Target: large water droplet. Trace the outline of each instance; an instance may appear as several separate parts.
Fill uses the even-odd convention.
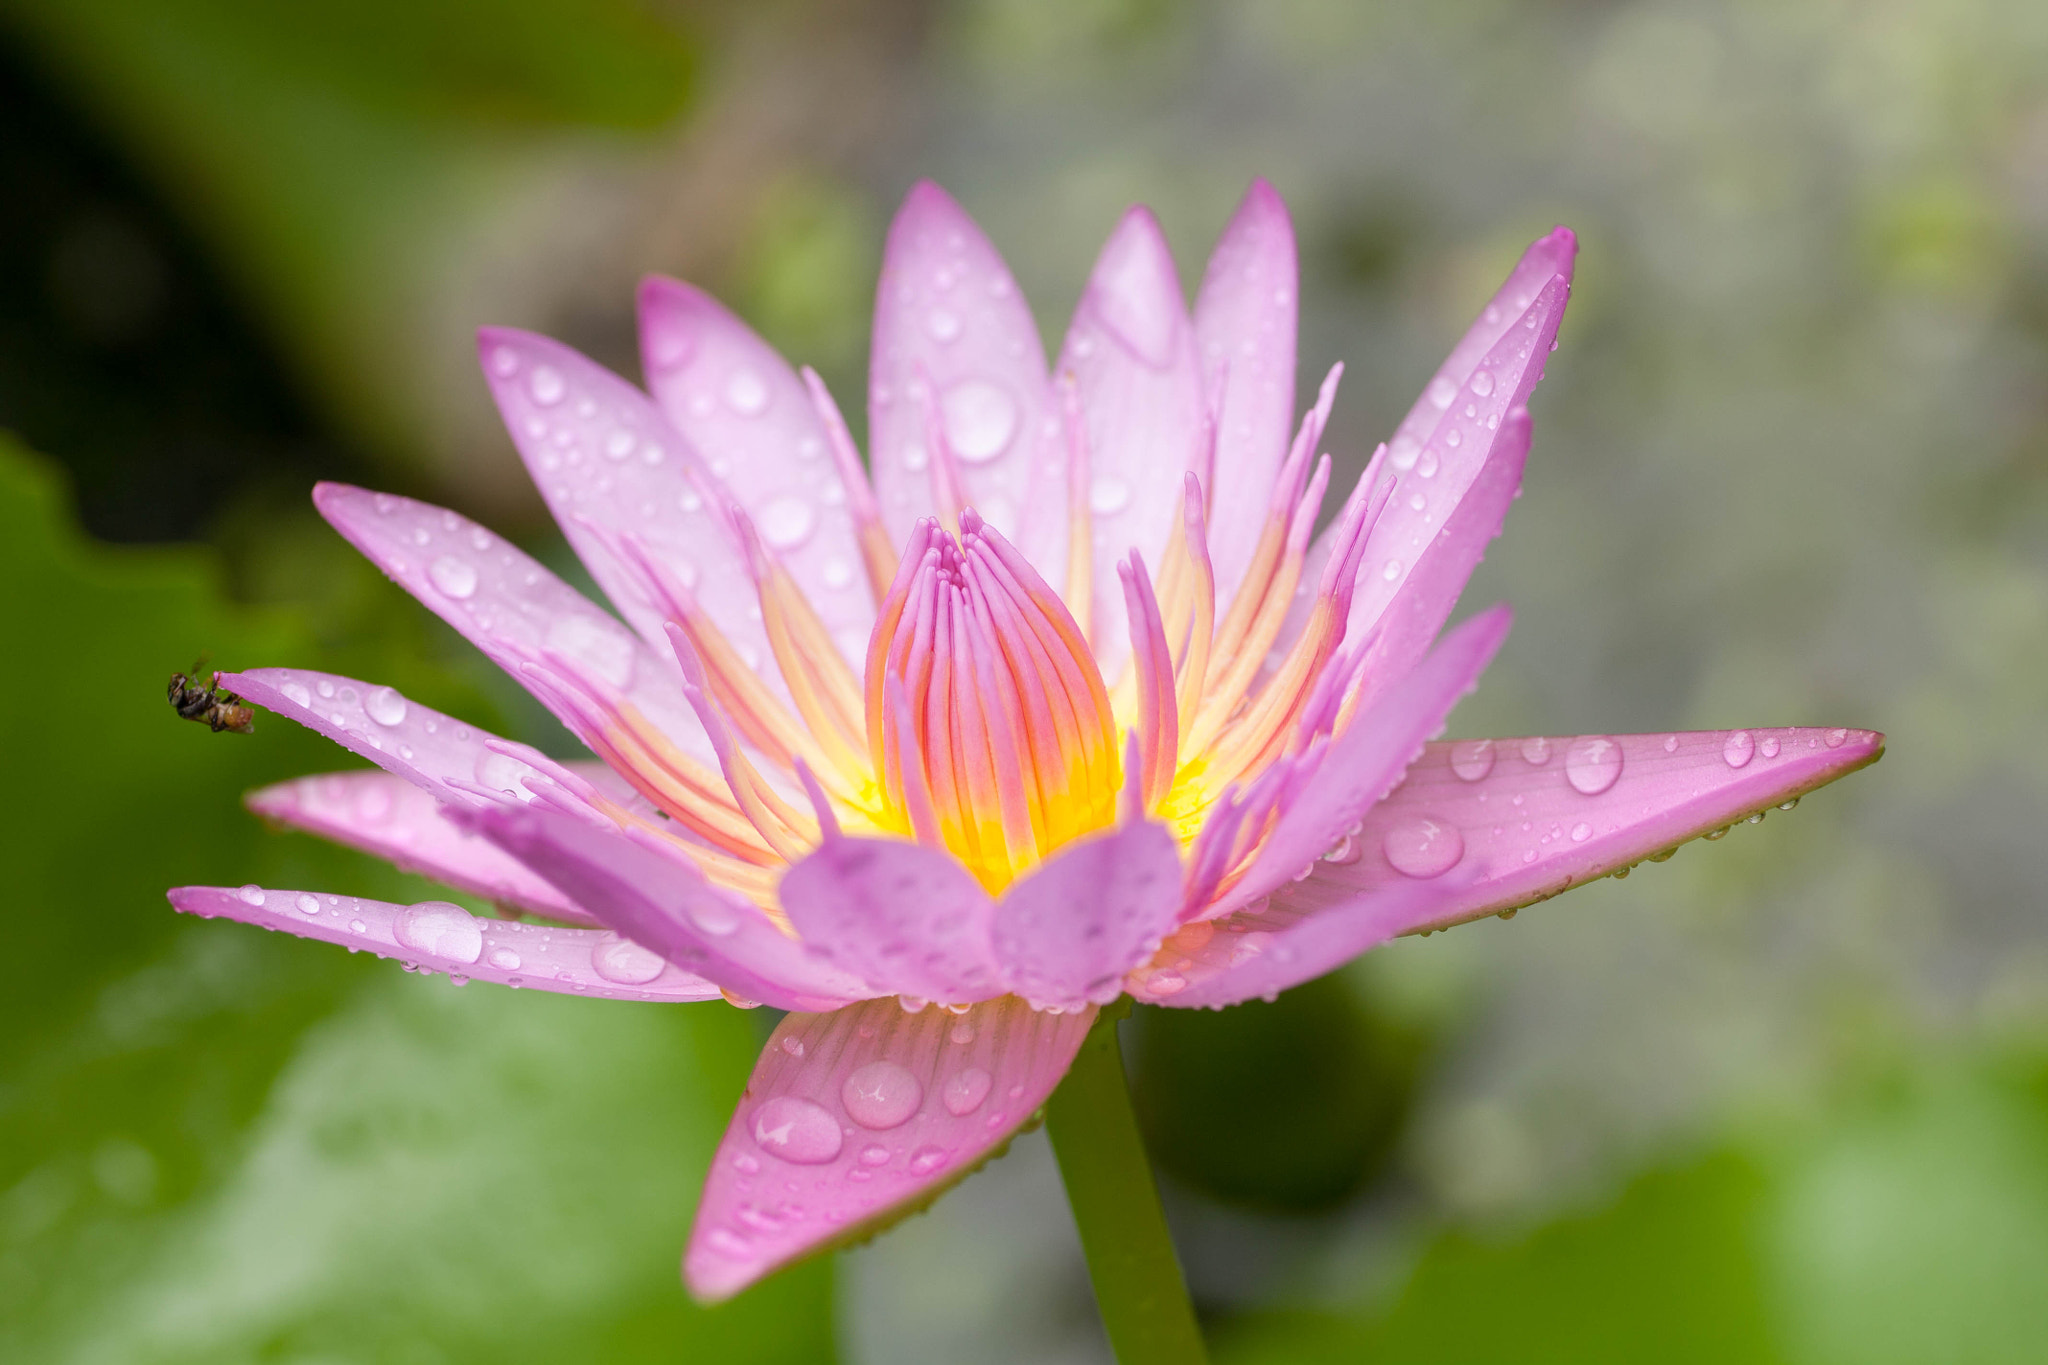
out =
[[[239,888],[236,894],[238,899],[251,906],[260,907],[265,904],[265,893],[262,888],[254,884],[246,884]]]
[[[861,1067],[848,1076],[842,1086],[841,1098],[849,1116],[864,1127],[876,1130],[892,1129],[907,1121],[916,1111],[923,1098],[922,1086],[914,1074],[900,1064],[886,1060],[877,1060]]]
[[[1587,795],[1598,795],[1613,787],[1621,774],[1623,763],[1623,753],[1620,745],[1609,736],[1582,736],[1572,742],[1567,751],[1566,770],[1568,781],[1578,791]]]
[[[428,569],[428,577],[435,589],[448,598],[456,600],[467,599],[475,593],[478,583],[478,576],[474,567],[462,559],[452,556],[441,556],[433,561]]]
[[[1428,401],[1439,410],[1448,408],[1457,395],[1457,386],[1445,376],[1439,375],[1431,380],[1426,391]]]
[[[622,460],[631,454],[638,440],[633,432],[624,428],[618,428],[609,433],[604,443],[603,450],[607,457],[614,460]]]
[[[1490,774],[1494,766],[1496,754],[1494,743],[1490,738],[1455,742],[1450,752],[1450,766],[1457,777],[1468,782],[1479,782]]]
[[[503,971],[517,971],[523,963],[518,953],[508,948],[500,947],[491,950],[488,959],[490,966]]]
[[[1775,758],[1780,753],[1780,741],[1774,736],[1768,736],[1759,743],[1759,751],[1765,759]]]
[[[1519,746],[1522,758],[1532,766],[1542,766],[1548,762],[1552,752],[1552,747],[1548,738],[1538,736],[1524,739]]]
[[[1755,754],[1755,743],[1752,735],[1747,730],[1739,730],[1729,734],[1724,743],[1722,754],[1729,767],[1738,769],[1747,765]]]
[[[316,897],[306,893],[301,893],[296,898],[295,903],[298,910],[303,914],[310,917],[316,917],[320,912],[320,907]]]
[[[942,1092],[942,1102],[949,1113],[957,1117],[971,1113],[984,1102],[992,1086],[992,1075],[980,1067],[968,1067],[950,1077],[945,1083]]]
[[[750,417],[757,416],[767,408],[769,396],[767,387],[759,375],[751,369],[743,368],[731,374],[724,391],[725,401],[732,410],[740,415]]]
[[[388,727],[397,726],[403,722],[407,714],[408,706],[405,698],[387,685],[371,689],[365,700],[364,709],[371,719],[381,725]]]
[[[535,798],[524,785],[524,779],[535,772],[531,766],[509,755],[487,750],[477,758],[474,771],[478,784],[492,791],[503,793],[523,802],[530,802]]]
[[[1388,829],[1383,839],[1383,850],[1390,865],[1406,876],[1423,879],[1439,876],[1448,871],[1460,861],[1465,850],[1461,832],[1454,825],[1426,816],[1414,816],[1403,820]]]
[[[1839,748],[1845,743],[1849,732],[1844,728],[1836,728],[1828,731],[1824,737],[1824,742],[1828,748]]]
[[[1130,503],[1131,491],[1129,484],[1121,478],[1114,475],[1103,475],[1094,479],[1090,491],[1090,510],[1097,515],[1112,515],[1124,509]]]
[[[1473,374],[1471,381],[1471,387],[1473,391],[1482,397],[1490,396],[1494,389],[1494,378],[1491,372],[1485,369],[1480,369]]]
[[[789,550],[801,545],[811,536],[816,524],[816,514],[809,503],[797,497],[783,497],[770,502],[760,511],[759,526],[763,539],[771,546],[779,550]]]
[[[500,345],[493,348],[490,359],[491,370],[499,379],[509,378],[516,374],[520,364],[518,354],[509,346]]]
[[[821,1164],[833,1160],[841,1151],[843,1136],[839,1123],[825,1108],[811,1101],[789,1096],[778,1096],[769,1099],[755,1109],[748,1126],[754,1140],[763,1150],[788,1162],[805,1165]]]
[[[296,682],[286,682],[280,686],[279,691],[289,700],[302,707],[311,705],[311,693],[304,685]]]
[[[651,982],[662,974],[666,964],[660,955],[630,940],[607,932],[592,949],[592,966],[597,975],[608,981],[619,984],[636,985]]]
[[[530,378],[530,391],[534,401],[544,406],[550,406],[560,401],[565,392],[565,383],[560,373],[550,366],[542,365],[535,368]]]
[[[399,944],[424,954],[466,964],[475,962],[482,956],[483,944],[482,928],[477,919],[462,907],[446,902],[429,901],[406,907],[395,919],[393,933]]]
[[[1016,402],[1004,388],[984,380],[968,379],[954,385],[944,393],[941,404],[945,433],[953,452],[962,462],[980,464],[994,460],[1008,448],[1016,431],[1019,417]]]

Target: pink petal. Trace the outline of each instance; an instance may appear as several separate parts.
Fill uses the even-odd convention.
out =
[[[1220,392],[1222,400],[1210,501],[1209,537],[1219,611],[1226,610],[1246,569],[1263,526],[1275,479],[1289,444],[1293,414],[1296,354],[1298,269],[1293,227],[1283,200],[1267,181],[1257,178],[1248,189],[1209,260],[1193,314],[1203,378],[1212,399]]]
[[[801,379],[775,350],[707,294],[680,281],[653,276],[643,281],[638,296],[642,358],[648,386],[663,411],[749,513],[764,540],[786,566],[851,661],[860,663],[875,615],[844,487],[833,469],[825,431]]]
[[[1526,406],[1526,397],[1539,379],[1568,297],[1568,283],[1559,275],[1545,284],[1527,310],[1483,357],[1460,390],[1456,390],[1426,442],[1400,450],[1389,444],[1386,466],[1398,474],[1394,491],[1367,542],[1347,629],[1351,638],[1362,639],[1406,588],[1416,566],[1431,550],[1510,424],[1508,414]]]
[[[456,513],[406,498],[325,482],[315,489],[315,505],[337,530],[384,571],[519,680],[575,732],[589,738],[582,718],[560,707],[520,669],[523,662],[549,657],[619,693],[680,747],[706,765],[715,762],[709,742],[683,695],[676,670],[614,619],[530,557]]]
[[[909,1014],[890,998],[822,1014],[790,1014],[778,1025],[757,1066],[712,1165],[683,1263],[690,1292],[705,1302],[721,1301],[796,1258],[861,1239],[934,1198],[994,1152],[1043,1104],[1065,1073],[1096,1014],[1093,1008],[1057,1015],[1032,1011],[1014,997],[1003,997],[955,1014],[933,1007]]]
[[[766,633],[760,622],[758,593],[723,503],[730,497],[697,449],[687,442],[650,398],[632,384],[558,341],[514,329],[484,328],[478,334],[480,357],[508,431],[562,531],[599,585],[641,636],[665,658],[667,610],[643,570],[620,552],[625,537],[632,537],[675,575],[749,662],[765,664],[770,657]],[[769,665],[763,678],[783,696],[781,674]]]
[[[1470,870],[1473,879],[1452,903],[1400,926],[1395,932],[1442,926],[1534,902],[1674,849],[1678,844],[1763,813],[1874,761],[1882,754],[1883,735],[1865,730],[1788,728],[1665,734],[1482,740],[1430,744],[1397,790],[1367,814],[1356,834],[1338,838],[1305,881],[1283,886],[1273,897],[1274,908],[1317,913],[1324,905],[1399,883],[1439,864]]]
[[[373,953],[428,971],[519,987],[620,999],[683,1002],[717,998],[717,986],[608,931],[532,925],[475,916],[450,902],[430,902],[407,906],[331,894],[250,887],[236,889],[189,885],[167,893],[174,908],[206,918],[223,917]]]
[[[1414,668],[1440,633],[1491,541],[1500,533],[1508,509],[1518,494],[1530,444],[1531,424],[1527,408],[1515,408],[1506,415],[1488,457],[1437,532],[1417,554],[1398,591],[1376,623],[1378,630],[1364,656],[1364,680],[1357,705],[1361,713]]]
[[[1238,908],[1292,882],[1390,791],[1430,737],[1440,732],[1455,702],[1472,689],[1508,632],[1512,613],[1499,605],[1460,624],[1375,707],[1356,716],[1349,728],[1336,738],[1297,796],[1283,806],[1279,820],[1254,864],[1236,887],[1212,911]]]
[[[1484,356],[1494,349],[1534,302],[1552,276],[1562,277],[1568,290],[1574,274],[1577,240],[1571,229],[1560,226],[1530,245],[1499,289],[1450,352],[1388,443],[1396,453],[1405,451],[1407,442],[1417,447],[1430,436],[1453,398],[1466,388]]]
[[[264,819],[305,830],[372,854],[463,891],[516,909],[572,923],[596,924],[586,912],[501,849],[447,819],[433,795],[406,779],[379,771],[351,771],[304,777],[249,793],[246,803]]]
[[[757,906],[711,885],[679,855],[657,851],[619,833],[551,811],[527,808],[476,812],[468,816],[485,835],[621,933],[744,998],[786,1009],[830,1009],[877,993],[775,927]]]
[[[1163,824],[1139,822],[1068,845],[1009,888],[994,910],[993,947],[1007,986],[1037,1006],[1076,1009],[1088,1003],[1107,1003],[1121,993],[1123,975],[1148,957],[1176,922],[1182,901],[1182,878],[1177,844]]]
[[[1122,599],[1116,565],[1135,547],[1151,562],[1160,563],[1178,507],[1187,470],[1207,475],[1203,391],[1192,324],[1188,318],[1172,256],[1155,217],[1141,205],[1126,212],[1102,250],[1077,308],[1057,368],[1074,376],[1089,440],[1091,479],[1089,492],[1095,573],[1092,621],[1115,622]],[[1128,641],[1114,628],[1097,631],[1093,645],[1108,678],[1128,655]]]
[[[930,447],[923,397],[926,380],[937,389],[939,411],[972,507],[1023,550],[1034,565],[1057,572],[1064,559],[1066,513],[1063,482],[1042,466],[1059,455],[1057,410],[1050,401],[1043,349],[1031,314],[998,252],[963,209],[928,180],[913,187],[891,226],[877,295],[870,371],[870,459],[882,514],[893,537],[900,545],[918,518],[934,512]]]
[[[993,902],[978,882],[949,854],[902,840],[832,837],[783,875],[777,894],[793,925],[810,949],[881,991],[948,1003],[982,1000],[1002,993],[988,935]]]

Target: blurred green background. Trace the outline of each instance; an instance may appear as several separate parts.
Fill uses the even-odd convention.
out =
[[[1760,826],[1518,916],[1395,945],[1277,1001],[1209,1016],[1140,1010],[1126,1046],[1193,1286],[1225,1362],[2031,1362],[2048,1332],[2048,10],[2036,0],[1568,0],[1359,5],[1336,0],[758,0],[752,4],[599,0],[0,0],[0,628],[13,680],[0,748],[17,797],[0,839],[9,988],[0,994],[0,1359],[41,1362],[1104,1361],[1106,1351],[1042,1137],[873,1245],[799,1270],[710,1313],[689,1305],[674,1276],[698,1183],[761,1037],[760,1016],[453,988],[309,943],[172,915],[166,885],[255,880],[417,900],[429,885],[245,815],[240,792],[343,756],[270,718],[245,740],[173,722],[162,681],[204,650],[221,666],[295,663],[363,675],[560,752],[567,740],[511,686],[325,530],[305,499],[314,478],[343,477],[449,502],[564,562],[472,368],[474,325],[538,326],[633,374],[632,282],[657,269],[709,285],[857,409],[880,236],[912,178],[937,177],[990,229],[1056,339],[1097,245],[1128,201],[1158,209],[1189,283],[1247,179],[1265,173],[1291,202],[1303,244],[1303,380],[1348,361],[1330,446],[1357,467],[1528,238],[1560,220],[1582,234],[1580,283],[1543,391],[1527,488],[1469,600],[1512,599],[1519,626],[1455,734],[1841,723],[1889,731],[1886,762]]]

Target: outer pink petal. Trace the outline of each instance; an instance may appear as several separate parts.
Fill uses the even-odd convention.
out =
[[[621,999],[679,1002],[716,999],[718,987],[607,931],[532,925],[474,916],[450,902],[426,902],[409,907],[339,895],[299,891],[194,886],[172,889],[167,895],[176,909],[208,918],[224,917],[401,960],[411,967],[518,987]]]
[[[847,495],[833,467],[823,427],[801,380],[779,353],[711,297],[689,284],[652,276],[641,283],[638,297],[642,357],[649,388],[665,414],[739,501],[805,593],[850,660],[861,662],[876,611],[863,572]]]
[[[1482,358],[1494,349],[1534,302],[1552,276],[1562,277],[1568,289],[1574,273],[1578,239],[1570,229],[1560,226],[1529,246],[1500,288],[1451,351],[1389,442],[1391,456],[1406,460],[1428,438],[1457,395],[1467,387]]]
[[[1068,845],[1009,888],[995,908],[992,942],[1008,988],[1037,1006],[1070,1009],[1113,1001],[1122,990],[1122,976],[1149,956],[1176,923],[1182,902],[1182,872],[1176,843],[1164,825],[1142,821]]]
[[[1278,822],[1254,865],[1214,910],[1238,908],[1288,884],[1310,866],[1392,789],[1428,739],[1440,732],[1455,702],[1472,689],[1508,632],[1512,613],[1499,605],[1461,624],[1375,707],[1359,715],[1331,745],[1297,797],[1283,807]]]
[[[584,720],[561,707],[521,669],[522,662],[555,656],[576,671],[618,692],[672,740],[700,761],[715,765],[715,755],[683,693],[675,669],[610,616],[529,556],[456,513],[413,500],[325,482],[315,489],[315,504],[332,525],[373,562],[518,679],[575,732],[589,738]]]
[[[1158,564],[1177,514],[1186,471],[1206,472],[1203,393],[1195,340],[1170,250],[1151,210],[1138,206],[1127,211],[1102,249],[1076,311],[1059,360],[1059,373],[1074,375],[1089,440],[1091,475],[1089,498],[1093,529],[1094,603],[1090,620],[1115,623],[1123,598],[1116,569],[1132,547]],[[1128,655],[1128,640],[1111,624],[1092,643],[1108,678]]]
[[[512,329],[484,328],[478,334],[480,357],[508,431],[562,531],[599,585],[638,632],[665,658],[667,612],[643,570],[620,553],[624,537],[634,537],[691,590],[707,614],[778,692],[782,678],[771,662],[756,589],[725,506],[730,497],[701,457],[646,394],[614,373],[551,338]]]
[[[251,792],[245,800],[251,809],[268,820],[296,827],[362,850],[466,892],[525,911],[572,923],[595,924],[594,918],[501,849],[446,818],[432,794],[407,780],[385,772],[360,770],[305,777]]]
[[[890,229],[877,296],[870,373],[870,460],[885,524],[901,544],[918,518],[934,511],[923,384],[935,385],[944,429],[959,465],[968,499],[984,518],[1017,543],[1034,565],[1055,578],[1064,560],[1066,513],[1063,477],[1046,462],[1063,467],[1056,409],[1050,402],[1043,349],[1034,320],[1000,255],[964,210],[935,184],[922,181],[912,188]]]
[[[1537,294],[1535,301],[1481,359],[1420,448],[1398,456],[1390,444],[1386,466],[1398,474],[1393,494],[1369,536],[1348,621],[1351,638],[1362,638],[1407,588],[1416,566],[1436,543],[1510,424],[1509,413],[1526,406],[1527,396],[1539,379],[1568,298],[1568,282],[1556,275]]]
[[[711,1167],[684,1263],[685,1282],[701,1301],[722,1301],[791,1260],[861,1238],[928,1202],[991,1155],[1041,1106],[1062,1078],[1094,1018],[1094,1008],[1061,1015],[1034,1012],[1012,996],[953,1013],[934,1008],[908,1014],[891,998],[823,1014],[791,1014],[779,1024],[759,1062]]]
[[[780,903],[807,946],[880,991],[954,1004],[987,999],[1002,992],[988,934],[995,903],[955,857],[904,840],[828,837],[816,852],[789,868],[778,888]]]
[[[1530,444],[1531,424],[1527,408],[1515,408],[1505,416],[1487,459],[1434,536],[1419,551],[1398,592],[1387,605],[1363,660],[1364,679],[1357,705],[1361,714],[1413,669],[1438,636],[1491,541],[1500,533],[1507,511],[1518,494]]]
[[[482,833],[564,891],[611,927],[742,997],[790,1010],[830,1009],[877,993],[781,931],[756,907],[707,883],[682,857],[650,849],[609,827],[600,827],[549,810],[485,810],[471,816]]]
[[[1209,544],[1215,575],[1219,611],[1227,608],[1249,562],[1271,498],[1273,484],[1288,447],[1293,413],[1297,333],[1298,264],[1293,228],[1283,200],[1267,181],[1253,181],[1210,257],[1195,307],[1194,324],[1207,391],[1222,398],[1209,510]]]
[[[1467,871],[1472,879],[1453,901],[1398,927],[1396,933],[1445,925],[1525,905],[1674,849],[1680,843],[1761,814],[1879,758],[1884,736],[1865,730],[1790,728],[1665,734],[1485,740],[1430,744],[1395,792],[1369,812],[1355,835],[1340,839],[1305,881],[1285,885],[1273,896],[1273,909],[1309,913],[1356,895],[1413,880],[1414,870],[1438,867]]]

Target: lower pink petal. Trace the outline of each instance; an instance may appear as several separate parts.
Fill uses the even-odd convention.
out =
[[[393,958],[424,971],[442,971],[459,980],[473,979],[564,993],[633,1000],[683,1002],[716,999],[719,987],[662,959],[660,955],[608,931],[542,926],[478,917],[449,902],[430,902],[407,906],[332,894],[250,887],[238,888],[191,886],[172,889],[167,896],[176,909],[205,918],[222,917]]]
[[[778,888],[782,906],[808,947],[880,990],[952,1004],[985,999],[1002,992],[988,938],[993,901],[957,859],[946,853],[901,840],[841,837],[828,838],[815,853],[790,867]]]
[[[872,1001],[823,1014],[790,1014],[778,1025],[757,1065],[711,1167],[682,1269],[691,1292],[705,1302],[721,1301],[796,1258],[861,1239],[922,1206],[996,1152],[1044,1102],[1063,1077],[1095,1016],[1093,1007],[1062,1015],[1033,1011],[1014,997],[1003,997],[956,1013],[933,1007],[909,1014],[893,999]]]
[[[375,770],[318,774],[278,784],[248,794],[247,805],[266,819],[298,828],[367,852],[471,894],[522,910],[571,923],[596,924],[590,915],[502,849],[450,821],[430,792],[400,777]]]
[[[600,920],[744,998],[786,1009],[831,1009],[878,993],[776,928],[759,908],[710,884],[678,854],[671,855],[648,848],[616,831],[544,809],[474,811],[464,815],[487,837],[568,894]]]
[[[1176,841],[1161,823],[1139,822],[1068,845],[1008,889],[995,908],[992,943],[1007,987],[1038,1005],[1072,1009],[1112,1001],[1122,990],[1122,975],[1149,956],[1177,920],[1182,901],[1182,875]]]
[[[1315,913],[1363,892],[1462,870],[1472,878],[1455,899],[1396,931],[1438,927],[1529,904],[1769,811],[1879,758],[1884,736],[1855,729],[1787,728],[1638,735],[1479,740],[1431,744],[1409,769],[1401,787],[1371,810],[1354,832],[1335,840],[1305,880],[1285,884],[1273,897],[1273,908]]]

